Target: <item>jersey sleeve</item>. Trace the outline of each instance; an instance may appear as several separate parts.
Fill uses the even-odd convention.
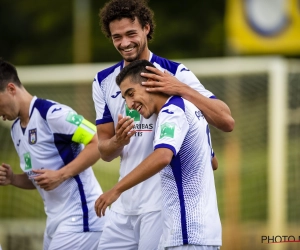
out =
[[[200,82],[196,76],[184,65],[182,64],[180,64],[177,69],[176,76],[180,81],[188,85],[192,88],[194,89],[204,96],[210,98],[216,98],[213,93],[206,89],[205,88]]]
[[[92,94],[93,94],[93,98],[96,114],[96,125],[112,122],[113,122],[113,120],[111,114],[109,110],[106,102],[104,96],[102,89],[100,88],[100,84],[97,79],[97,74],[95,78],[94,78]]]
[[[62,138],[62,137],[67,140],[86,145],[91,141],[96,132],[96,128],[95,125],[88,121],[82,116],[76,113],[74,110],[67,106],[60,104],[55,104],[48,110],[47,117],[47,121],[50,128],[53,134]]]
[[[169,105],[161,110],[158,117],[157,121],[156,128],[154,143],[154,150],[158,148],[167,148],[171,150],[175,157],[180,149],[184,139],[188,131],[189,127],[185,113],[182,109],[174,105]]]

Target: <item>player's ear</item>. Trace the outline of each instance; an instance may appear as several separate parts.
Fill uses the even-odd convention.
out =
[[[14,94],[16,91],[16,85],[11,82],[7,84],[6,89],[8,93],[10,93]]]
[[[144,27],[144,29],[146,33],[146,35],[148,35],[150,31],[150,25],[147,23]]]

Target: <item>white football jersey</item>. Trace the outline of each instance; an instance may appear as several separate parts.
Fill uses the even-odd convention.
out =
[[[75,111],[69,107],[52,101],[33,97],[29,108],[30,119],[26,129],[22,128],[20,123],[20,119],[17,119],[12,126],[11,133],[14,145],[19,156],[21,169],[26,173],[30,179],[34,176],[33,169],[44,169],[57,170],[63,167],[73,160],[83,149],[83,145],[72,141],[72,137],[78,127],[78,117]],[[97,217],[94,208],[95,201],[102,193],[101,187],[95,177],[92,168],[90,167],[79,174],[66,180],[53,190],[49,191],[42,189],[33,182],[42,197],[47,217],[46,232],[50,237],[56,232],[60,231],[77,232],[102,231],[104,220]]]
[[[170,164],[160,171],[162,187],[163,219],[164,220],[163,233],[163,239],[164,247],[178,246],[187,244],[196,245],[208,245],[221,246],[221,224],[218,210],[213,171],[211,161],[211,152],[210,137],[207,122],[202,113],[197,107],[190,102],[178,96],[172,96],[162,108],[158,116],[156,127],[154,145],[154,150],[160,148],[167,148],[171,150],[174,155]]]
[[[124,147],[121,156],[120,176],[119,180],[129,173],[153,151],[153,143],[156,120],[156,114],[148,119],[143,118],[136,110],[130,110],[126,107],[125,100],[121,97],[121,92],[115,81],[116,77],[124,66],[124,60],[110,67],[97,73],[94,79],[93,86],[93,97],[96,113],[96,125],[113,122],[115,128],[118,121],[118,114],[134,118],[135,124],[136,135],[132,137],[130,143]],[[127,215],[135,215],[147,212],[161,210],[161,187],[159,174],[158,174],[122,193],[118,200],[112,204],[112,210],[119,213]],[[177,78],[182,82],[189,85],[205,96],[214,98],[213,94],[205,89],[194,74],[182,64],[165,59],[151,53],[150,60],[157,68],[163,71],[166,70]]]

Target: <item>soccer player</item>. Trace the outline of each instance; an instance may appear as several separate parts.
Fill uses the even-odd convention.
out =
[[[181,250],[185,249],[210,250],[218,250],[221,245],[221,224],[218,209],[211,158],[211,148],[209,135],[208,124],[203,114],[195,105],[179,96],[171,96],[161,93],[149,93],[141,83],[148,80],[140,75],[146,71],[145,66],[155,67],[148,60],[137,60],[126,66],[117,77],[116,81],[121,90],[121,94],[125,99],[128,107],[137,111],[145,118],[150,118],[153,114],[157,115],[157,119],[153,144],[154,152],[152,153],[109,191],[104,193],[97,201],[97,215],[105,215],[105,209],[121,195],[121,193],[151,177],[160,171],[162,188],[163,218],[163,234],[160,245],[161,249],[172,249]]]
[[[142,117],[138,112],[127,107],[119,89],[115,82],[116,77],[123,67],[138,59],[145,59],[153,63],[157,67],[149,69],[153,72],[145,77],[155,81],[149,81],[147,91],[160,91],[169,95],[179,95],[195,104],[210,124],[224,131],[231,131],[234,125],[234,121],[226,104],[216,98],[210,91],[206,90],[193,73],[182,64],[155,55],[148,49],[148,42],[153,38],[154,26],[153,13],[144,0],[111,0],[101,9],[99,14],[102,31],[107,37],[111,39],[114,46],[123,58],[120,62],[96,74],[93,84],[93,96],[96,112],[96,120],[98,139],[98,147],[103,160],[110,161],[117,157],[121,156],[120,180],[130,172],[149,155],[154,151],[152,146],[156,121],[156,114],[148,119]],[[161,213],[161,194],[160,177],[158,174],[124,192],[116,202],[112,205],[111,212],[100,240],[99,249],[113,250],[122,249],[133,250],[156,249],[162,232]]]
[[[23,172],[22,174],[14,174],[10,165],[3,162],[0,166],[0,186],[11,185],[24,189],[37,189],[43,199],[47,220],[44,235],[44,250],[88,250],[97,249],[105,221],[97,217],[94,208],[95,201],[102,192],[101,188],[95,177],[91,166],[101,157],[97,147],[96,127],[74,111],[70,107],[48,100],[41,99],[31,95],[24,87],[18,77],[17,71],[13,65],[0,59],[0,116],[4,120],[15,120],[11,129],[12,139],[20,160],[20,166]],[[47,192],[48,186],[43,181],[43,175],[58,172],[62,179],[53,190]]]

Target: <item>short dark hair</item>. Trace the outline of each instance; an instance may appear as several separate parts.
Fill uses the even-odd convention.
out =
[[[1,57],[0,59],[0,92],[3,92],[8,84],[9,83],[11,82],[15,84],[16,86],[21,87],[22,85],[19,79],[16,68],[10,63],[6,61],[4,61]]]
[[[105,4],[103,8],[99,10],[100,23],[101,29],[105,36],[109,38],[111,37],[111,34],[109,26],[110,23],[115,20],[120,20],[123,18],[128,18],[133,21],[137,18],[143,29],[148,23],[150,26],[150,30],[147,36],[147,40],[150,41],[153,37],[155,25],[153,18],[154,14],[152,10],[147,6],[147,0],[111,0]]]
[[[119,74],[117,75],[116,80],[117,85],[120,86],[124,79],[128,77],[131,77],[132,82],[136,83],[140,83],[147,80],[148,79],[142,76],[141,75],[142,72],[147,73],[153,73],[146,69],[146,65],[147,66],[155,67],[152,63],[147,60],[135,60],[123,68]]]

